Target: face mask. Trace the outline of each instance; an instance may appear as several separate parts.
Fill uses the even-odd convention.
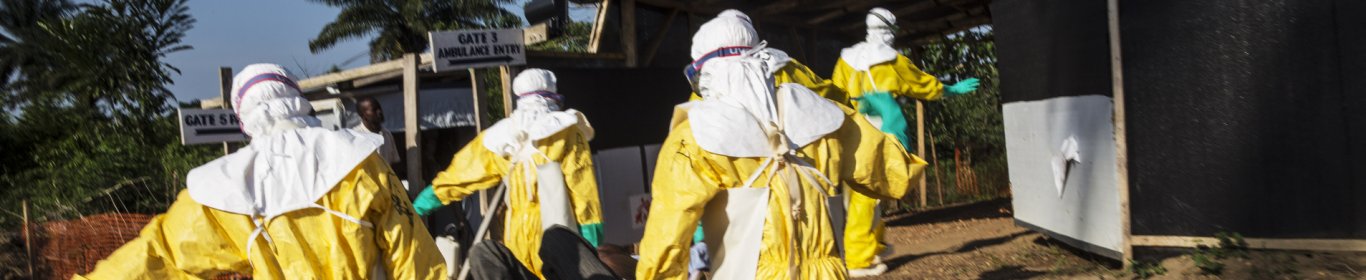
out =
[[[884,44],[888,46],[892,46],[895,39],[895,34],[891,30],[883,29],[870,29],[866,38],[866,42],[880,43]]]

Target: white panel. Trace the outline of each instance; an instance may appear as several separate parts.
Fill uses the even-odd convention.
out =
[[[594,155],[594,165],[597,171],[597,175],[604,230],[603,241],[610,244],[623,245],[630,245],[638,242],[644,230],[632,228],[631,206],[630,197],[645,194],[645,187],[646,181],[641,154],[642,150],[639,146],[626,147],[601,150]]]
[[[1091,245],[1080,248],[1095,251],[1097,246],[1112,252],[1096,252],[1111,256],[1122,251],[1122,224],[1116,179],[1115,146],[1112,118],[1112,99],[1105,96],[1076,96],[1005,104],[1003,108],[1006,143],[1015,219],[1051,233]],[[1078,145],[1080,163],[1072,165],[1061,193],[1056,186],[1052,161],[1057,154],[1064,140],[1074,136]]]

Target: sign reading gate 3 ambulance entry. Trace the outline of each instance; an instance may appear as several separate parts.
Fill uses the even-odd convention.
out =
[[[522,29],[488,29],[484,30],[469,30],[434,32],[429,32],[429,38],[432,47],[434,70],[438,72],[450,70],[460,70],[479,67],[503,65],[522,65],[526,64],[523,33]]]
[[[183,145],[226,142],[241,142],[246,141],[247,137],[241,130],[237,116],[229,109],[179,109],[179,113],[182,141]]]

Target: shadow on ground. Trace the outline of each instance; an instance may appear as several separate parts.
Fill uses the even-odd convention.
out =
[[[1033,271],[1029,270],[1022,266],[1016,265],[1012,265],[1010,266],[1005,266],[989,271],[984,272],[978,275],[978,279],[1025,279],[1045,275],[1045,272]]]
[[[999,199],[989,200],[956,207],[951,207],[932,210],[905,215],[901,215],[891,220],[887,221],[887,226],[891,227],[921,224],[929,224],[973,219],[998,218],[1007,218],[1011,217],[1010,213],[999,211],[1003,209],[1011,209],[1010,198],[1001,198]]]
[[[894,270],[899,267],[907,263],[923,258],[939,255],[969,252],[980,248],[1003,244],[1021,236],[1031,234],[1028,232],[1019,232],[1010,235],[993,238],[974,240],[964,244],[956,249],[952,250],[932,252],[928,253],[902,256],[893,258],[886,261],[889,268]]]

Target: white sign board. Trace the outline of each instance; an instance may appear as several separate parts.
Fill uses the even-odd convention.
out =
[[[462,70],[469,68],[503,65],[526,65],[523,29],[487,29],[485,30],[469,30],[434,32],[429,32],[429,37],[435,71]]]
[[[241,130],[237,117],[231,109],[187,109],[181,108],[179,112],[179,118],[182,140],[182,144],[187,145],[208,143],[231,142],[241,142],[246,141],[247,137]]]

